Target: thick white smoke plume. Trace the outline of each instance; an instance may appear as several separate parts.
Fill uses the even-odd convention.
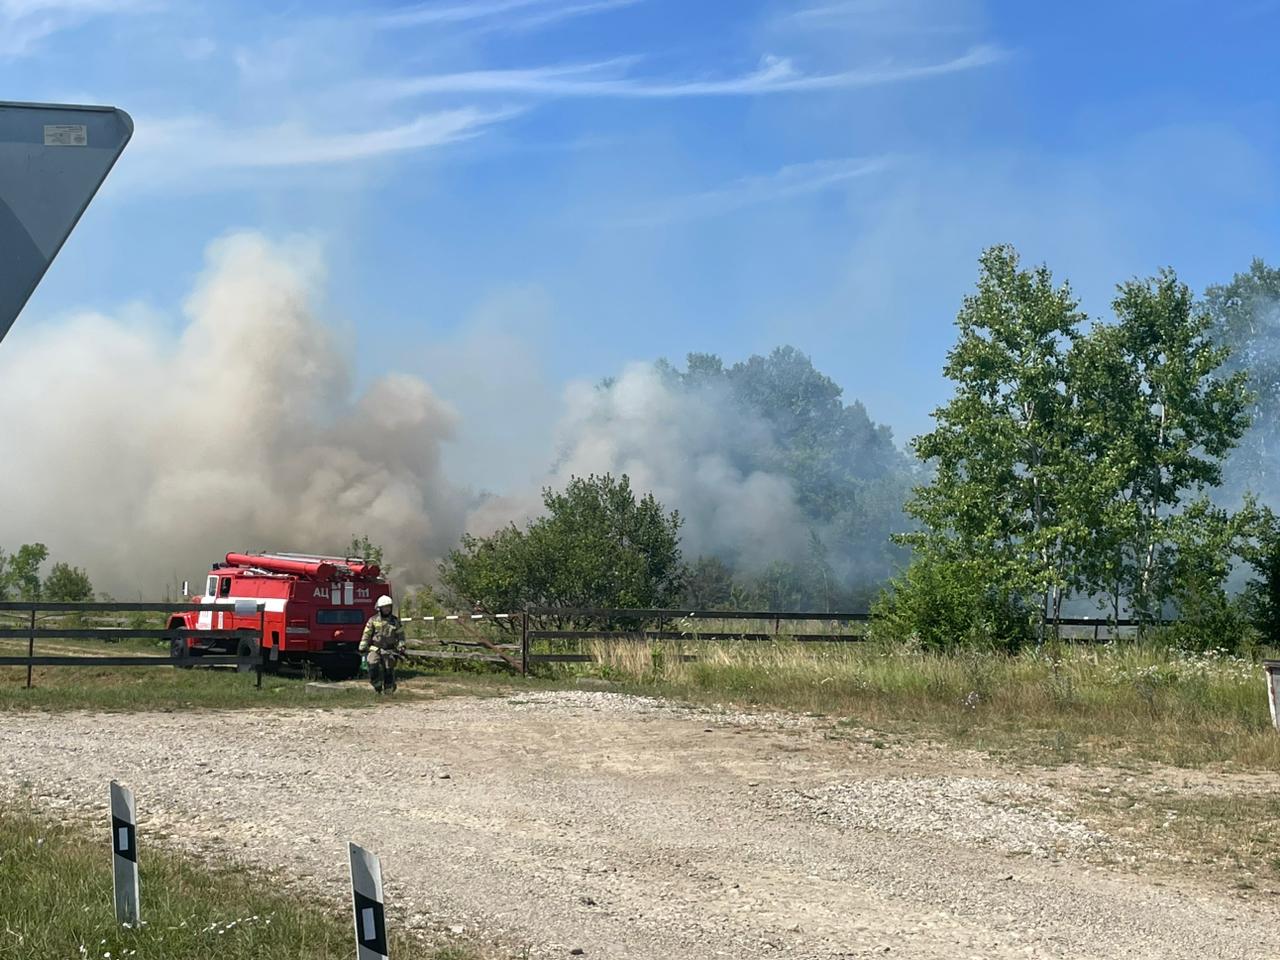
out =
[[[715,555],[750,573],[777,559],[804,560],[812,553],[811,529],[832,546],[835,568],[852,572],[865,544],[804,515],[793,479],[778,468],[785,460],[774,425],[734,395],[727,380],[686,387],[656,364],[632,364],[605,390],[584,382],[569,386],[540,479],[480,500],[449,479],[440,458],[455,430],[455,413],[418,377],[388,373],[353,395],[351,348],[319,315],[325,275],[317,246],[308,242],[272,243],[256,233],[240,233],[217,240],[208,249],[206,267],[184,307],[187,323],[179,333],[139,308],[112,317],[88,312],[60,322],[20,323],[0,351],[0,549],[44,541],[55,559],[85,567],[97,587],[119,598],[155,598],[231,550],[345,551],[352,535],[366,535],[385,548],[400,585],[434,582],[437,563],[466,529],[481,535],[541,513],[541,486],[561,488],[574,476],[627,473],[637,494],[650,493],[683,515],[682,545],[685,556]],[[842,416],[854,426],[832,455],[876,461],[875,426],[850,408]],[[468,424],[474,442],[503,447],[494,423]]]
[[[43,540],[56,558],[87,567],[96,585],[118,596],[157,596],[166,584],[203,573],[203,565],[234,549],[344,551],[352,534],[366,534],[398,561],[405,579],[425,580],[433,571],[432,560],[455,542],[463,526],[461,498],[441,476],[440,446],[454,428],[454,415],[421,380],[405,375],[383,376],[354,398],[350,390],[351,364],[315,310],[324,275],[318,251],[308,243],[275,245],[254,233],[225,237],[209,246],[206,269],[184,307],[189,323],[176,339],[145,319],[85,314],[57,324],[19,324],[0,350],[0,547]]]
[[[683,515],[682,544],[686,558],[705,553],[731,558],[748,568],[772,559],[802,554],[808,533],[789,477],[761,470],[745,471],[736,466],[775,444],[770,426],[718,389],[683,390],[671,384],[653,364],[632,364],[606,389],[579,382],[566,390],[566,411],[557,429],[559,454],[543,485],[561,489],[571,477],[605,473],[628,474],[637,493],[652,492],[667,509],[676,509]],[[541,511],[541,498],[535,490],[487,501],[473,516],[471,525],[476,532],[489,532],[507,522],[531,517]]]

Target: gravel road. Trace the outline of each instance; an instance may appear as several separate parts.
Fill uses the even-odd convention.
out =
[[[1103,865],[1126,855],[1119,842],[1072,819],[1070,802],[1034,775],[944,748],[830,739],[822,722],[801,717],[697,711],[610,693],[581,691],[502,698],[459,697],[383,704],[372,710],[265,711],[0,717],[0,772],[7,788],[68,812],[101,811],[112,776],[130,784],[138,797],[141,835],[180,847],[284,868],[303,887],[340,904],[345,894],[345,842],[351,838],[382,855],[394,919],[446,937],[452,933],[485,945],[493,956],[613,958],[947,958],[1274,958],[1280,955],[1280,927],[1273,909],[1202,884]]]

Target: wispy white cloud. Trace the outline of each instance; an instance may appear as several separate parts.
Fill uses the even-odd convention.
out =
[[[246,129],[230,129],[202,115],[173,119],[139,119],[130,158],[150,169],[182,174],[217,169],[284,168],[352,163],[394,154],[441,146],[476,136],[486,128],[516,113],[510,109],[485,111],[470,107],[422,115],[406,123],[356,132],[320,133],[300,125],[288,124]]]
[[[77,26],[95,17],[104,15],[138,13],[156,6],[155,0],[0,0],[0,57],[17,57],[27,55],[43,40],[63,30]]]
[[[643,0],[510,0],[480,0],[480,2],[445,4],[436,3],[420,4],[394,10],[377,18],[378,25],[391,28],[474,23],[478,21],[493,21],[492,26],[516,29],[535,28],[570,18],[608,11],[634,5]]]
[[[857,70],[820,74],[800,73],[787,58],[766,57],[755,72],[725,79],[695,79],[676,81],[647,80],[625,75],[626,60],[521,69],[479,70],[377,81],[371,84],[374,94],[394,98],[436,94],[516,94],[547,97],[656,98],[739,96],[852,89],[897,83],[962,72],[987,66],[1005,58],[1005,52],[995,46],[983,45],[949,60],[919,64],[884,64]]]
[[[573,18],[609,12],[637,5],[644,0],[585,0],[587,1],[551,7],[547,9],[531,11],[523,16],[512,18],[503,24],[506,29],[515,30],[528,30],[535,29]]]
[[[816,193],[856,179],[885,171],[892,166],[893,158],[888,156],[816,161],[786,166],[770,174],[744,177],[723,186],[649,205],[642,214],[629,218],[624,222],[633,226],[649,226],[723,215],[748,207]]]
[[[780,17],[779,22],[815,29],[828,29],[834,26],[854,26],[860,30],[878,33],[959,33],[971,29],[971,13],[966,4],[949,1],[941,4],[936,0],[830,0],[790,11]]]

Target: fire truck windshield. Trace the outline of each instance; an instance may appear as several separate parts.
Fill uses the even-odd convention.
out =
[[[315,614],[315,620],[318,625],[364,624],[366,617],[365,613],[358,609],[339,609],[330,608],[317,610]]]

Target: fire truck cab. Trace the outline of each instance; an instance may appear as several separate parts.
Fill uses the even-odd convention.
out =
[[[173,615],[169,627],[184,627],[197,633],[173,641],[173,656],[193,667],[204,654],[237,654],[251,659],[261,652],[253,640],[236,641],[199,637],[199,630],[261,629],[268,668],[290,663],[314,669],[331,679],[350,678],[359,672],[358,644],[365,624],[374,613],[377,599],[392,592],[377,565],[358,559],[285,553],[227,554],[224,562],[214,563],[206,578],[204,595],[190,597],[197,609]]]

